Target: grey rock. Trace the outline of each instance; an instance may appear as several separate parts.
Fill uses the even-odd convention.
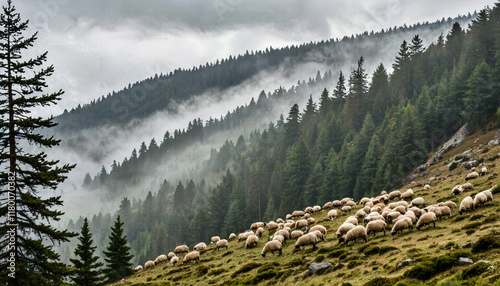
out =
[[[466,265],[473,264],[473,260],[469,258],[464,257],[460,257],[459,260],[459,265],[461,266]]]
[[[311,263],[306,274],[305,275],[306,277],[315,274],[320,275],[324,273],[327,270],[333,268],[333,266],[331,263],[327,262],[322,262],[324,263]]]
[[[472,247],[474,244],[474,242],[469,242],[467,243],[466,243],[460,246],[460,249],[467,248],[472,248]]]
[[[403,268],[403,267],[408,265],[412,263],[412,260],[410,259],[406,259],[404,260],[400,263],[397,266],[398,269]]]
[[[490,264],[490,261],[484,260],[478,260],[478,261],[473,264],[482,263]]]
[[[478,163],[477,160],[472,160],[474,161],[470,161],[466,163],[466,168],[469,169],[473,168],[473,167],[477,166]]]

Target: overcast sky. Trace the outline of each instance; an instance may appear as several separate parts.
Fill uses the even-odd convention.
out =
[[[444,1],[428,0],[417,1],[397,0],[336,1],[322,0],[312,1],[290,0],[254,0],[250,1],[234,0],[141,0],[89,0],[85,1],[67,0],[26,0],[15,4],[23,19],[30,20],[30,32],[39,31],[39,39],[32,51],[36,52],[49,51],[49,63],[54,64],[56,71],[48,85],[55,90],[61,88],[67,93],[57,106],[43,112],[57,114],[113,91],[120,90],[128,84],[162,73],[167,73],[178,67],[188,68],[233,55],[241,54],[248,50],[261,50],[270,46],[277,47],[338,37],[406,24],[429,21],[466,14],[494,4],[495,0],[448,0]]]

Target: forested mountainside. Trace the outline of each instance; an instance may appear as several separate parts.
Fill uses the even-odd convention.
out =
[[[123,198],[119,213],[125,223],[125,229],[137,263],[142,264],[147,259],[169,251],[179,244],[193,245],[200,241],[207,241],[213,235],[227,236],[230,232],[239,232],[248,228],[250,222],[261,220],[265,221],[282,217],[294,210],[344,197],[351,197],[358,201],[362,196],[371,196],[403,186],[405,177],[427,160],[427,154],[466,123],[468,131],[491,128],[486,124],[497,114],[498,98],[500,40],[499,28],[500,10],[498,6],[482,10],[466,31],[457,22],[447,34],[436,39],[431,45],[424,47],[418,34],[401,41],[399,53],[394,55],[393,72],[389,74],[383,64],[369,77],[364,68],[364,59],[360,58],[349,74],[339,73],[334,90],[324,89],[317,103],[311,98],[303,109],[296,104],[291,105],[287,117],[270,123],[267,129],[254,131],[249,137],[240,137],[236,143],[228,141],[218,150],[213,150],[204,167],[223,172],[220,182],[215,186],[207,185],[203,178],[179,182],[165,181],[159,190],[152,189],[143,201]],[[127,161],[114,171],[101,173],[95,180],[86,180],[90,185],[97,181],[103,184],[124,169],[122,165],[133,167],[136,163],[148,164],[146,158],[154,158],[153,147]],[[102,245],[114,214],[98,214],[91,221],[91,228],[95,236],[96,245]],[[80,222],[70,222],[69,229],[80,228]]]
[[[354,36],[346,36],[342,39],[332,39],[276,49],[271,47],[263,51],[248,51],[244,54],[236,55],[188,69],[178,69],[167,74],[161,74],[129,85],[122,90],[110,93],[95,100],[88,104],[71,109],[56,118],[58,125],[57,130],[66,133],[94,127],[110,125],[122,125],[133,119],[139,119],[148,117],[158,111],[167,110],[175,112],[178,104],[211,90],[222,90],[240,84],[258,74],[262,72],[270,72],[277,71],[280,67],[280,72],[284,74],[292,73],[300,64],[317,63],[324,64],[327,68],[335,71],[339,69],[347,62],[351,62],[354,54],[372,58],[377,58],[392,50],[388,45],[398,45],[400,39],[409,37],[415,34],[420,34],[422,38],[426,39],[428,35],[438,35],[450,27],[452,23],[457,21],[465,26],[476,14],[452,18],[431,23],[420,23],[410,26],[395,27],[376,32],[372,31]]]

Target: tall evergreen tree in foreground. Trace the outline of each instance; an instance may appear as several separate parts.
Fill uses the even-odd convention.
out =
[[[63,263],[53,262],[59,260],[59,255],[53,251],[53,244],[67,241],[76,234],[66,230],[60,231],[49,224],[54,221],[58,221],[63,213],[55,208],[62,205],[61,196],[40,198],[39,192],[48,189],[56,189],[58,185],[66,179],[66,175],[75,165],[58,166],[58,160],[49,160],[44,152],[28,151],[23,146],[32,145],[45,148],[57,146],[60,141],[40,134],[39,129],[54,127],[53,117],[46,119],[35,117],[30,114],[34,108],[46,107],[57,102],[63,93],[62,89],[53,93],[43,93],[47,87],[46,80],[55,71],[53,66],[43,67],[47,59],[47,52],[33,58],[23,57],[24,50],[31,48],[38,37],[36,33],[26,38],[23,34],[28,27],[28,21],[23,22],[10,0],[0,16],[0,176],[0,216],[4,218],[0,230],[0,285],[59,285],[69,272]]]
[[[99,285],[103,278],[101,275],[103,270],[97,269],[103,266],[104,263],[98,262],[99,256],[93,256],[94,251],[97,247],[92,245],[93,241],[92,239],[92,235],[89,230],[88,220],[85,217],[84,223],[81,229],[81,236],[78,238],[80,242],[75,249],[74,254],[80,258],[78,259],[70,259],[74,266],[75,270],[74,276],[71,277],[74,283],[81,286]]]
[[[110,241],[108,246],[105,251],[103,251],[107,265],[106,269],[104,271],[108,283],[111,283],[134,273],[133,269],[131,268],[132,264],[130,261],[133,257],[129,252],[130,248],[127,244],[127,237],[123,235],[123,222],[121,222],[119,214],[113,226],[111,229],[111,233],[109,237]]]

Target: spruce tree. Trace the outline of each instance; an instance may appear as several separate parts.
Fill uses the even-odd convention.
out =
[[[23,34],[28,28],[28,21],[22,21],[11,1],[7,1],[0,16],[0,59],[2,68],[0,74],[0,180],[1,190],[0,213],[4,219],[0,229],[1,236],[0,241],[0,285],[58,285],[69,273],[63,263],[57,263],[59,256],[53,249],[54,244],[68,241],[77,234],[57,229],[49,224],[59,220],[64,213],[56,209],[63,204],[60,196],[42,198],[39,193],[48,189],[56,189],[58,185],[66,179],[66,175],[75,165],[58,166],[59,161],[49,159],[46,153],[26,150],[24,146],[31,145],[44,148],[56,147],[60,141],[40,133],[41,129],[54,127],[53,117],[45,119],[31,114],[34,108],[45,107],[56,103],[63,93],[62,89],[53,93],[43,93],[47,87],[46,78],[51,76],[55,70],[53,66],[44,67],[47,57],[47,52],[32,58],[22,55],[37,41],[37,33],[27,37]]]
[[[98,262],[99,256],[93,256],[96,246],[92,246],[93,241],[92,239],[92,235],[89,230],[88,220],[85,217],[84,223],[81,229],[81,236],[78,238],[80,242],[77,246],[74,252],[75,256],[80,257],[77,259],[70,259],[74,267],[74,273],[71,279],[75,284],[82,286],[99,285],[103,280],[101,267],[102,267],[104,263]]]
[[[106,267],[104,271],[108,284],[118,280],[130,275],[134,273],[133,269],[131,268],[132,264],[130,261],[133,257],[129,252],[130,248],[127,244],[127,237],[123,235],[123,225],[124,223],[120,221],[120,216],[118,215],[113,227],[111,227],[111,233],[109,237],[110,241],[108,246],[104,252],[105,257]]]

